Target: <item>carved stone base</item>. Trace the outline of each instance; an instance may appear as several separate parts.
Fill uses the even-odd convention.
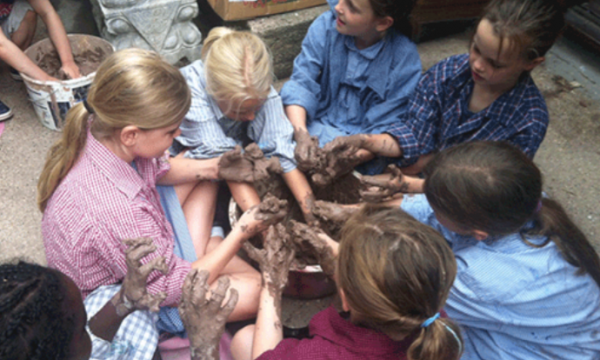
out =
[[[198,6],[196,0],[91,0],[95,20],[100,32],[101,36],[113,44],[117,50],[134,47],[153,50],[161,54],[169,63],[174,64],[184,57],[191,61],[199,59],[200,55],[202,35],[191,20],[198,15]]]

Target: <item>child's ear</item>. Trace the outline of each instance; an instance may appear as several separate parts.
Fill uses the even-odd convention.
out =
[[[476,240],[481,241],[482,241],[488,238],[489,236],[489,234],[487,232],[479,230],[473,230],[472,233],[472,235]]]
[[[531,71],[536,67],[545,61],[545,57],[539,57],[530,61],[526,64],[525,69],[527,71]]]
[[[120,136],[120,140],[122,144],[128,147],[134,146],[139,136],[140,131],[141,131],[137,126],[129,125],[121,129]]]
[[[341,288],[339,288],[339,292],[340,298],[342,304],[342,308],[345,312],[349,312],[350,310],[344,290]]]
[[[393,18],[389,16],[385,16],[385,17],[377,19],[377,21],[376,30],[379,32],[383,32],[390,28],[394,23],[394,22]]]

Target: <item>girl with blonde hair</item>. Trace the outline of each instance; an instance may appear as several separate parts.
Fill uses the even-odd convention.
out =
[[[250,255],[259,261],[263,275],[261,301],[256,326],[249,326],[236,334],[232,343],[232,353],[236,359],[337,359],[356,360],[361,359],[458,360],[463,349],[458,326],[440,312],[446,301],[456,275],[457,265],[451,250],[443,237],[435,230],[419,222],[399,209],[365,206],[351,217],[343,227],[339,244],[303,224],[295,223],[291,240],[281,225],[269,230],[271,237],[265,251],[252,250],[249,243],[244,246],[250,249]],[[281,314],[281,293],[287,278],[287,267],[275,265],[275,259],[294,258],[292,242],[305,249],[311,249],[324,269],[335,269],[335,278],[344,312],[339,313],[333,306],[315,315],[309,325],[310,337],[306,339],[282,339]],[[280,255],[272,259],[269,254],[270,248],[280,248]]]
[[[50,150],[38,184],[38,203],[43,212],[42,231],[48,265],[61,271],[76,283],[86,301],[105,303],[119,290],[127,269],[123,239],[152,238],[156,250],[144,263],[153,264],[162,256],[166,259],[166,271],[162,274],[154,271],[148,278],[148,288],[152,293],[163,292],[167,295],[161,306],[176,306],[180,299],[183,282],[190,269],[199,268],[210,270],[209,284],[221,274],[231,274],[232,285],[242,296],[230,319],[237,320],[253,316],[257,312],[259,274],[235,255],[243,242],[269,220],[254,218],[261,209],[255,208],[242,215],[242,222],[220,243],[214,243],[211,253],[195,261],[187,261],[175,255],[174,229],[167,219],[156,188],[156,184],[175,185],[175,191],[183,203],[195,192],[202,191],[208,182],[199,180],[220,179],[220,159],[201,161],[166,157],[165,152],[179,133],[179,126],[190,105],[191,95],[185,80],[177,69],[162,60],[158,54],[140,49],[127,49],[115,53],[105,60],[98,70],[86,101],[73,107],[69,112],[62,136]],[[124,322],[115,341],[128,341],[132,346],[108,346],[106,351],[120,349],[150,360],[155,353],[158,336],[154,318],[148,313]]]
[[[313,221],[310,209],[313,198],[312,191],[303,173],[295,167],[293,129],[285,115],[280,97],[273,87],[273,67],[271,55],[263,41],[251,32],[237,31],[222,27],[213,28],[205,40],[201,56],[203,58],[180,70],[192,90],[192,105],[181,126],[181,135],[176,138],[172,149],[173,153],[183,153],[185,158],[208,159],[216,157],[238,145],[244,146],[254,141],[267,157],[277,157],[284,172],[282,176],[297,200],[307,221]],[[233,197],[241,208],[245,210],[260,202],[259,197],[252,185],[247,183],[227,182]],[[216,193],[218,184],[212,183],[212,192]],[[216,196],[211,196],[213,210]],[[187,218],[194,218],[194,214],[186,213]],[[196,248],[201,252],[205,250]]]

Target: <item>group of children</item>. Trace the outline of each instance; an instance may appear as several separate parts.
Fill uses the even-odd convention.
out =
[[[87,328],[71,312],[84,301],[92,347],[84,351],[68,348],[59,358],[154,358],[160,332],[183,333],[187,326],[193,359],[212,358],[225,317],[230,321],[256,318],[256,325],[237,331],[230,348],[235,359],[316,358],[373,359],[596,359],[600,354],[600,258],[558,203],[542,194],[542,174],[532,161],[548,126],[548,109],[529,72],[541,63],[564,25],[563,11],[554,0],[492,0],[478,24],[467,54],[444,59],[421,76],[417,48],[408,40],[409,18],[415,0],[341,0],[310,26],[291,78],[279,94],[272,88],[272,61],[266,46],[254,35],[222,28],[213,29],[205,41],[201,59],[179,71],[148,51],[132,49],[115,52],[99,67],[86,101],[70,109],[62,137],[51,149],[38,186],[45,249],[55,288],[63,291],[53,303],[70,308],[57,311],[72,327],[60,332],[62,344],[69,344]],[[351,164],[367,175],[379,174],[387,164],[398,164],[396,191],[413,192],[377,205],[343,208],[354,215],[346,219],[339,239],[332,239],[318,230],[309,175],[325,161],[331,180],[348,170],[348,160],[330,156],[340,149],[352,151]],[[312,318],[309,339],[283,339],[280,298],[296,248],[310,249],[336,282],[343,312],[330,308]],[[42,298],[39,275],[29,278],[24,265],[0,269],[0,285],[12,289],[0,295],[0,325],[0,354],[8,353],[3,344],[19,337],[31,338],[31,352],[44,353],[43,328],[23,325],[25,314],[16,310],[25,293]],[[251,183],[270,172],[280,172],[300,205],[309,226],[302,227],[303,239],[289,234],[279,222],[285,213],[286,202],[271,198],[261,200]],[[211,223],[216,211],[218,180],[224,180],[244,213],[228,234]],[[243,247],[260,266],[260,273],[235,254]],[[262,233],[265,249],[255,249],[245,240]],[[196,282],[202,296],[186,295],[184,283]],[[203,306],[213,307],[204,318],[190,318],[190,309],[201,310]],[[224,275],[234,290],[220,309],[225,294]],[[253,142],[259,147],[241,154],[237,148]],[[209,285],[214,295],[207,306],[202,299]],[[32,311],[28,325],[44,316]],[[182,316],[171,308],[184,303]],[[279,166],[263,156],[279,159]]]

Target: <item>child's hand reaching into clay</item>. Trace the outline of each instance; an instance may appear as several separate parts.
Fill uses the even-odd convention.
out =
[[[297,248],[297,252],[308,254],[319,264],[326,275],[333,278],[335,271],[335,258],[333,250],[329,244],[334,241],[318,228],[312,227],[306,224],[291,220],[291,239]]]
[[[347,205],[342,205],[330,202],[320,200],[316,200],[314,205],[312,209],[313,213],[316,217],[325,221],[329,221],[335,224],[342,225],[357,211],[359,210],[359,206]]]
[[[186,277],[182,290],[182,296],[178,310],[181,318],[187,331],[190,342],[191,360],[219,360],[219,343],[225,329],[225,323],[233,310],[238,300],[238,293],[236,289],[230,288],[230,296],[225,305],[221,306],[230,284],[229,278],[222,276],[218,280],[216,289],[211,291],[211,297],[207,299],[209,288],[208,283],[209,271],[193,269]]]
[[[323,187],[329,184],[341,176],[353,171],[354,167],[361,163],[362,160],[357,153],[363,141],[364,135],[353,135],[345,137],[339,137],[327,144],[323,149],[325,156],[325,163],[321,168],[316,170],[312,177],[313,182],[318,186]]]
[[[59,74],[61,74],[61,78],[68,79],[75,79],[81,77],[80,69],[79,68],[76,64],[75,62],[71,62],[67,63],[63,63],[62,66],[59,71]]]
[[[241,147],[237,146],[232,150],[222,155],[218,165],[218,177],[223,180],[238,182],[254,182],[263,180],[269,178],[272,173],[279,174],[283,172],[277,157],[273,157],[267,160],[257,144],[253,143],[247,146],[243,154],[241,150]]]
[[[141,259],[156,250],[151,238],[137,238],[135,239],[127,239],[122,242],[128,246],[126,253],[127,274],[126,274],[118,297],[113,298],[113,303],[119,316],[123,316],[134,310],[148,310],[156,312],[159,310],[159,305],[163,302],[166,297],[166,293],[162,292],[155,295],[149,294],[146,289],[147,279],[152,271],[157,270],[166,275],[168,271],[168,267],[165,262],[165,258],[161,256],[154,258],[142,266]]]
[[[308,172],[322,167],[325,160],[325,154],[319,146],[319,141],[317,137],[311,137],[306,130],[301,129],[297,131],[295,137],[296,139],[295,158],[298,164],[298,168],[303,172]]]
[[[405,181],[405,179],[400,169],[394,165],[389,165],[384,173],[390,174],[390,176],[361,176],[361,182],[365,188],[360,190],[361,199],[366,202],[374,203],[379,202],[399,192],[405,193],[409,188],[409,183]]]
[[[264,284],[274,298],[279,298],[287,282],[290,267],[295,255],[295,251],[294,247],[291,243],[290,237],[282,223],[269,227],[266,236],[263,249],[257,249],[249,242],[245,242],[243,246],[250,258],[258,262],[263,276]]]
[[[239,221],[235,227],[239,227],[244,234],[246,239],[251,237],[258,233],[263,231],[271,225],[278,223],[287,215],[287,201],[279,199],[267,192],[260,204],[254,206],[249,209],[241,216]]]

